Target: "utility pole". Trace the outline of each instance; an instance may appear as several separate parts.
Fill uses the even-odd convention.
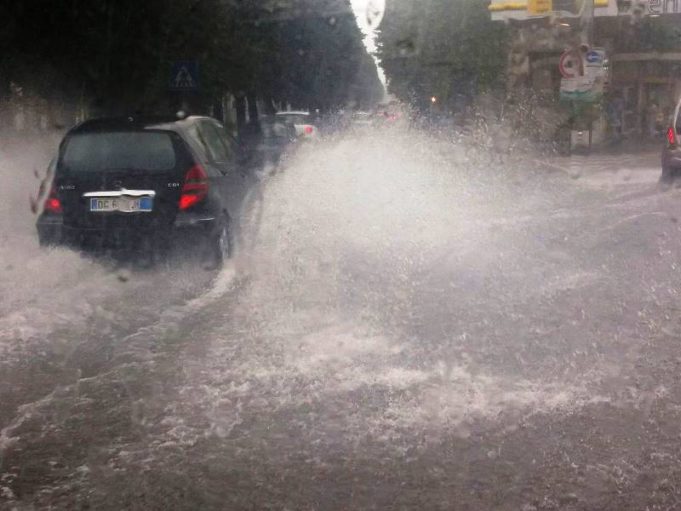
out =
[[[583,62],[584,61],[587,53],[590,51],[593,46],[594,40],[594,20],[595,0],[582,0],[583,2],[580,18],[580,43],[579,54]],[[588,143],[588,151],[590,152],[592,148],[593,132],[593,112],[588,112],[589,120]]]
[[[580,36],[582,44],[588,46],[586,47],[591,48],[593,44],[594,24],[594,0],[583,0],[584,3],[582,7],[581,18],[580,22],[581,28],[581,32]]]

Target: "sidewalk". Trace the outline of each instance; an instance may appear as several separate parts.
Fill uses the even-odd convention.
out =
[[[657,183],[661,172],[660,156],[661,147],[654,149],[649,147],[644,150],[633,152],[623,152],[619,154],[612,152],[603,152],[586,155],[560,156],[538,159],[537,162],[550,168],[568,174],[571,178],[583,180],[589,184],[600,187],[604,185]]]

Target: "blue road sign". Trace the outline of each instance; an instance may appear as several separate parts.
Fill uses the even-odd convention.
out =
[[[588,63],[599,64],[603,63],[604,57],[602,53],[598,51],[592,50],[593,51],[589,51],[586,55],[586,59]]]
[[[183,61],[177,61],[173,63],[170,78],[169,86],[170,90],[179,91],[197,91],[200,85],[199,76],[199,62],[192,60],[187,60]]]

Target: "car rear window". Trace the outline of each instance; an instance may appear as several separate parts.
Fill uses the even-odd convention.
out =
[[[288,122],[295,124],[310,124],[311,120],[308,115],[300,114],[278,114],[278,117],[285,119]]]
[[[263,137],[266,139],[282,139],[291,138],[293,128],[289,126],[282,120],[274,121],[269,119],[261,121],[261,125],[263,133]],[[293,131],[293,135],[295,135],[295,131]]]
[[[62,157],[62,165],[71,172],[84,172],[129,169],[156,171],[172,170],[176,164],[176,155],[170,133],[156,132],[130,131],[129,132],[110,132],[77,134],[70,137]]]

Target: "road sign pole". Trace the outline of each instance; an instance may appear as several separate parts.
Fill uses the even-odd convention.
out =
[[[584,28],[585,34],[586,44],[589,52],[594,45],[595,0],[583,0],[585,3],[585,11],[584,15],[586,19],[586,23]],[[593,131],[593,112],[589,116],[589,129],[588,150],[590,154],[592,149]]]
[[[583,44],[590,48],[593,46],[594,11],[595,9],[594,0],[582,0],[584,1],[580,18],[580,27],[581,29],[580,38]]]

